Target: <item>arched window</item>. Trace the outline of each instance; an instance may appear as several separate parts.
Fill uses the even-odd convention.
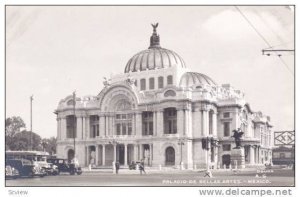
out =
[[[167,149],[166,147],[165,156],[166,160],[164,161],[166,161],[166,165],[175,165],[175,151],[173,147],[168,147]]]
[[[155,87],[155,82],[153,77],[151,78],[149,78],[149,89],[154,89]]]
[[[158,88],[163,88],[164,86],[164,79],[161,75],[159,78],[158,76]]]
[[[172,85],[173,83],[173,77],[174,76],[171,75],[167,76],[167,83],[168,85]]]
[[[140,82],[140,90],[146,90],[146,80],[145,79],[141,79]]]
[[[120,100],[115,104],[116,105],[115,110],[116,115],[115,116],[115,129],[114,133],[117,135],[132,135],[132,116],[131,112],[132,112],[131,104],[128,100],[124,99]]]

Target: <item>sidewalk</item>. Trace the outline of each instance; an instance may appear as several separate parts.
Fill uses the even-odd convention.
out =
[[[202,173],[206,171],[206,169],[187,169],[181,170],[177,168],[163,168],[161,169],[149,167],[145,169],[147,174],[172,174],[191,173]],[[110,168],[93,168],[89,170],[89,168],[88,167],[84,167],[82,169],[84,173],[94,174],[92,173],[99,174],[97,173],[113,174],[113,170]],[[244,169],[237,169],[239,170],[231,169],[211,169],[211,172],[214,173],[222,172],[222,173],[226,172],[230,173],[239,172],[255,172],[258,170],[255,168],[246,168]],[[138,170],[129,170],[128,168],[124,168],[124,167],[119,169],[119,174],[140,174],[140,171]]]

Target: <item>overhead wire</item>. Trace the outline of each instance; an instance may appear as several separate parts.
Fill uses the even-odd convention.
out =
[[[251,22],[243,13],[238,7],[239,6],[234,6],[242,16],[255,31],[268,46],[268,47],[272,48],[272,46],[267,40],[258,30]],[[288,70],[293,77],[294,77],[294,74],[292,70],[290,70],[289,66],[287,64],[282,58],[283,57],[279,56],[277,52],[275,52],[283,64]]]

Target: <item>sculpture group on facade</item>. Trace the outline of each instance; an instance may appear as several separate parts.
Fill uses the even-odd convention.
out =
[[[235,141],[236,147],[233,149],[240,149],[241,147],[241,138],[244,133],[244,132],[241,131],[241,128],[239,128],[232,131],[234,133],[232,137],[236,140]]]

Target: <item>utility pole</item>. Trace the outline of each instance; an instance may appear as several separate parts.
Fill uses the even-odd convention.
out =
[[[29,139],[30,137],[29,141],[29,145],[28,149],[31,150],[32,150],[32,108],[33,98],[33,94],[30,98],[30,128]]]
[[[73,138],[74,154],[74,158],[73,158],[75,162],[76,149],[75,145],[76,131],[75,132],[76,124],[75,126],[76,122],[75,108],[76,102],[76,93],[74,90],[73,95]]]

